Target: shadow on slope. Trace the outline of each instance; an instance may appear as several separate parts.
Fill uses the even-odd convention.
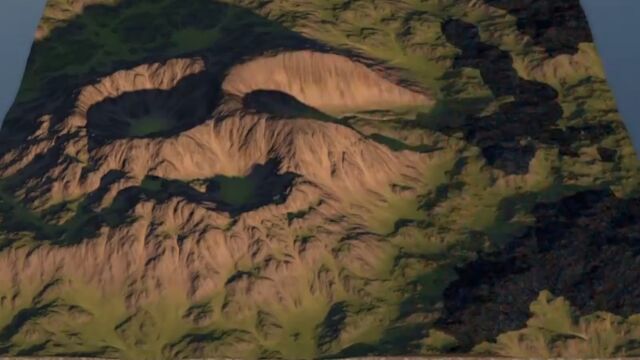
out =
[[[454,59],[453,69],[459,69],[467,67],[479,70],[484,82],[489,88],[496,99],[510,97],[514,100],[502,104],[496,112],[487,116],[468,115],[461,126],[450,127],[445,125],[439,130],[446,134],[452,134],[462,130],[464,136],[467,141],[481,148],[484,156],[489,164],[510,174],[523,174],[528,172],[528,164],[535,154],[538,143],[559,146],[561,155],[578,155],[572,148],[587,132],[590,144],[596,144],[613,131],[610,124],[586,125],[578,128],[570,127],[564,130],[558,127],[557,123],[563,116],[563,110],[558,101],[558,93],[554,88],[545,83],[523,79],[518,75],[509,52],[481,41],[478,29],[475,25],[456,19],[443,22],[442,30],[448,41],[463,52]]]
[[[108,98],[92,106],[87,113],[87,125],[92,143],[100,144],[109,140],[124,138],[141,137],[160,137],[169,136],[189,129],[204,121],[212,112],[219,99],[219,93],[214,85],[214,80],[209,73],[191,75],[183,79],[174,87],[168,90],[145,90],[128,92],[114,98]]]
[[[267,90],[256,90],[246,94],[243,98],[243,106],[245,109],[259,113],[264,113],[274,115],[279,118],[305,118],[331,122],[335,122],[338,120],[331,116],[302,102],[293,96],[281,91]]]
[[[218,210],[227,212],[234,217],[242,213],[254,210],[269,204],[280,204],[285,202],[292,184],[297,175],[293,173],[278,174],[278,167],[279,163],[275,160],[271,160],[263,164],[255,165],[247,176],[241,177],[218,176],[197,182],[203,187],[203,191],[199,191],[190,184],[177,180],[170,180],[147,175],[140,187],[133,187],[118,195],[126,203],[135,204],[141,198],[148,197],[160,202],[175,196],[183,197],[190,201],[202,204],[211,204]]]
[[[6,232],[8,241],[0,243],[0,250],[14,243],[31,236],[36,240],[50,241],[57,245],[73,245],[83,240],[97,235],[102,226],[116,227],[127,223],[130,219],[125,210],[127,210],[122,202],[115,201],[108,207],[100,211],[93,210],[92,206],[106,194],[110,185],[122,178],[125,174],[115,171],[111,171],[102,178],[100,186],[96,191],[74,201],[66,201],[51,206],[40,213],[36,213],[19,202],[3,193],[0,186],[0,229]],[[54,220],[62,217],[65,219],[58,221]],[[64,213],[69,215],[64,217]]]
[[[536,45],[543,47],[551,56],[566,54],[573,55],[577,53],[579,44],[583,42],[593,42],[592,36],[586,16],[578,0],[484,0],[488,5],[505,10],[517,17],[517,26],[520,31],[530,37]]]
[[[247,176],[241,177],[218,176],[192,184],[177,180],[171,180],[148,175],[139,186],[132,186],[119,191],[109,206],[99,211],[93,209],[108,191],[110,186],[125,176],[122,172],[112,171],[104,176],[98,189],[75,201],[67,201],[51,206],[39,214],[0,192],[0,227],[7,238],[0,242],[0,250],[30,236],[35,240],[49,241],[57,245],[72,245],[98,235],[100,229],[105,226],[116,228],[135,219],[128,213],[142,200],[153,200],[157,202],[163,202],[173,197],[181,197],[191,202],[211,206],[217,210],[227,212],[232,217],[271,204],[281,204],[285,202],[297,174],[291,173],[278,173],[278,162],[274,159],[262,164],[256,165]],[[197,190],[194,186],[202,187],[202,191]]]
[[[321,50],[326,48],[274,22],[263,18],[244,8],[210,0],[123,0],[115,6],[97,5],[86,7],[82,14],[64,26],[54,29],[49,36],[33,45],[19,94],[8,114],[0,132],[0,154],[22,143],[36,129],[36,119],[45,114],[53,114],[54,124],[63,120],[70,112],[74,104],[78,89],[94,83],[98,79],[121,69],[131,68],[140,64],[161,62],[178,57],[199,57],[205,60],[211,94],[217,92],[224,76],[230,67],[242,61],[271,51],[312,49]],[[186,96],[182,104],[175,97],[173,105],[188,108],[191,103]],[[185,85],[183,91],[188,91],[197,84]]]
[[[572,195],[553,203],[544,203],[536,205],[533,211],[537,223],[522,236],[515,239],[503,249],[496,252],[482,254],[478,259],[458,269],[458,279],[451,283],[444,293],[445,311],[438,323],[445,330],[459,338],[466,352],[474,345],[486,340],[491,340],[502,333],[523,328],[529,317],[529,305],[542,290],[548,290],[569,300],[583,315],[602,310],[623,316],[640,313],[640,288],[636,279],[640,269],[640,198],[619,199],[609,190],[589,190]]]

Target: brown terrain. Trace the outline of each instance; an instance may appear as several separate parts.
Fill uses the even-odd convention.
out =
[[[198,59],[179,59],[119,71],[80,91],[73,111],[54,129],[50,129],[50,115],[39,118],[39,128],[25,145],[3,155],[0,177],[12,177],[39,160],[48,163],[45,171],[21,185],[20,195],[37,210],[58,202],[98,192],[102,195],[92,206],[99,212],[125,189],[141,185],[145,176],[187,181],[212,178],[217,175],[245,177],[256,166],[277,159],[279,173],[294,173],[298,178],[287,191],[285,202],[242,214],[234,219],[211,203],[177,198],[161,205],[151,199],[140,202],[130,211],[137,221],[116,229],[100,227],[92,240],[70,248],[44,246],[33,250],[22,249],[3,254],[0,263],[2,281],[18,287],[34,278],[46,279],[57,275],[99,289],[108,297],[109,292],[129,288],[128,304],[133,307],[170,289],[192,301],[222,286],[237,289],[247,302],[262,302],[269,297],[295,305],[299,289],[315,289],[331,296],[332,279],[314,278],[292,280],[283,275],[298,267],[321,267],[321,257],[330,256],[329,238],[361,228],[365,232],[367,213],[324,229],[329,236],[320,241],[300,248],[291,237],[297,230],[320,225],[344,216],[346,203],[366,203],[373,208],[384,203],[386,196],[394,191],[394,185],[419,183],[430,157],[409,152],[395,153],[343,126],[300,118],[293,120],[269,120],[263,115],[246,114],[242,106],[234,107],[235,99],[256,90],[272,90],[286,92],[321,110],[335,109],[339,105],[348,109],[381,103],[389,107],[430,104],[428,97],[401,88],[377,76],[366,68],[334,55],[322,55],[306,52],[255,60],[233,69],[222,85],[229,102],[213,116],[174,137],[151,137],[117,140],[101,146],[92,144],[91,108],[109,100],[100,117],[128,116],[127,102],[111,101],[127,93],[149,90],[172,90],[187,78],[204,73],[204,63]],[[380,245],[362,243],[354,238],[354,249],[347,252],[341,262],[367,267],[368,253]],[[225,285],[242,261],[265,264],[264,281],[246,276]],[[274,219],[312,208],[314,212],[294,221],[273,223]],[[163,107],[172,98],[148,96],[148,108]],[[300,254],[294,258],[276,259],[272,252],[276,249]],[[93,169],[87,171],[85,164],[89,157],[96,162]],[[339,95],[353,92],[355,88],[362,95],[355,98]],[[177,239],[177,229],[189,229],[188,234]],[[198,94],[177,94],[173,95],[198,98]],[[415,194],[409,189],[402,189],[406,197]],[[66,285],[57,283],[51,290]],[[232,225],[230,233],[222,230]],[[323,82],[313,80],[322,76]]]

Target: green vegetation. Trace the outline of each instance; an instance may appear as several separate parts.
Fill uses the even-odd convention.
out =
[[[440,331],[431,329],[429,332],[428,336],[424,341],[424,351],[427,353],[439,354],[448,352],[452,350],[456,347],[458,343],[455,338],[444,333]]]
[[[221,200],[233,206],[242,206],[251,202],[255,195],[257,185],[253,179],[240,177],[232,177],[220,176],[211,180],[219,185],[219,192]]]
[[[71,8],[67,0],[49,2],[47,6],[49,13],[60,12],[57,16],[45,16],[43,26],[48,34],[35,43],[28,63],[23,82],[18,95],[17,103],[27,102],[48,93],[50,81],[61,78],[69,79],[68,87],[72,88],[106,73],[121,68],[124,63],[133,65],[150,58],[158,61],[205,50],[215,52],[215,48],[225,48],[227,60],[222,59],[221,65],[227,64],[239,53],[248,51],[247,44],[237,43],[238,38],[227,36],[240,28],[251,28],[265,33],[284,32],[283,28],[268,23],[244,9],[228,6],[215,1],[199,0],[188,3],[175,0],[159,0],[125,1],[115,0],[95,1],[96,5],[87,6],[81,13]],[[226,48],[230,43],[237,47],[230,54]]]
[[[171,121],[162,116],[155,116],[151,115],[136,119],[129,119],[130,125],[128,131],[128,135],[132,137],[140,137],[156,133],[161,133],[171,129],[172,125]]]
[[[495,343],[484,343],[475,347],[474,352],[480,354],[522,358],[602,358],[638,356],[637,340],[640,336],[640,314],[625,318],[605,312],[598,312],[580,317],[576,316],[575,311],[563,297],[556,298],[546,290],[540,293],[538,299],[531,304],[530,309],[532,315],[524,329],[510,332],[498,336]]]
[[[24,245],[21,241],[26,239],[49,242],[58,245],[73,245],[96,235],[103,225],[114,227],[122,225],[129,219],[126,213],[129,209],[121,199],[117,199],[108,207],[100,211],[91,210],[88,198],[83,198],[54,204],[40,212],[35,211],[26,207],[3,189],[0,182],[0,227],[9,234],[19,235],[18,239],[13,236],[5,237],[5,246],[19,246]],[[13,240],[8,242],[8,238]]]

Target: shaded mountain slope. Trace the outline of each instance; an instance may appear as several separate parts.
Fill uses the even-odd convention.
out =
[[[606,311],[626,317],[640,312],[640,304],[637,300],[637,288],[633,284],[640,269],[638,248],[640,237],[639,229],[640,203],[638,198],[618,199],[611,191],[581,191],[556,203],[538,204],[533,211],[537,223],[524,235],[514,240],[499,252],[488,254],[462,268],[459,273],[459,279],[453,282],[445,292],[447,314],[442,321],[442,326],[453,328],[471,338],[469,343],[476,344],[482,341],[492,339],[504,332],[521,328],[529,316],[528,306],[537,297],[539,292],[546,289],[569,300],[583,316],[599,311]],[[474,331],[462,330],[463,325]]]

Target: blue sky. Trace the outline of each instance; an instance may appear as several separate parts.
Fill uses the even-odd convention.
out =
[[[640,0],[582,0],[592,28],[598,49],[603,60],[608,79],[616,97],[619,109],[632,137],[636,150],[640,150],[640,85],[640,37],[637,33],[637,22],[640,15]],[[37,23],[39,19],[45,0],[0,0],[0,120],[4,115],[12,103],[20,82]]]
[[[637,23],[640,16],[640,0],[582,0],[583,6],[586,10],[599,53],[603,60],[608,81],[613,90],[621,114],[632,138],[637,154],[640,153],[640,94],[640,37],[637,30]]]
[[[14,98],[22,76],[37,24],[39,20],[45,0],[0,0],[0,119],[3,119]]]

